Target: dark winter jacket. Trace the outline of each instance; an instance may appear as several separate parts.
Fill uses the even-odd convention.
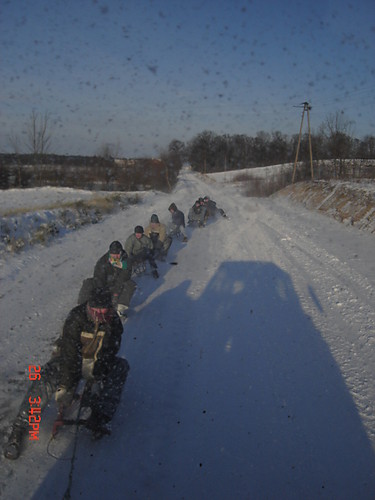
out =
[[[207,211],[207,215],[211,217],[216,215],[217,209],[216,202],[212,200],[209,200],[204,202],[204,206],[206,207]]]
[[[180,226],[185,227],[185,220],[184,213],[176,208],[176,211],[172,212],[172,224],[179,228]]]
[[[69,389],[73,388],[78,382],[82,375],[82,364],[83,358],[94,360],[94,367],[93,374],[95,379],[99,379],[108,374],[118,352],[120,347],[123,330],[122,322],[115,311],[111,310],[111,317],[109,321],[105,323],[100,323],[96,332],[95,323],[88,315],[86,310],[87,302],[72,309],[64,323],[63,332],[60,342],[61,370],[61,385]]]
[[[203,223],[206,221],[207,215],[207,210],[205,206],[198,206],[194,205],[189,211],[188,218],[189,222],[196,222]]]
[[[94,272],[95,285],[100,288],[108,288],[112,294],[121,294],[124,285],[126,281],[130,280],[132,272],[132,265],[130,259],[122,257],[119,263],[111,263],[109,253],[107,252],[97,261]]]
[[[223,209],[217,207],[217,206],[216,202],[210,199],[206,201],[204,201],[204,206],[206,207],[207,211],[207,217],[214,217],[217,213],[218,211],[221,216],[225,217],[226,215]]]

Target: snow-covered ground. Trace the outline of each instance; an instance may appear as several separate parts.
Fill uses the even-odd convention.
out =
[[[216,173],[212,174],[208,174],[209,177],[213,178],[217,181],[222,182],[231,182],[235,181],[239,176],[242,178],[247,177],[251,179],[261,178],[262,179],[288,173],[293,172],[294,164],[292,163],[284,163],[275,165],[259,167],[246,168],[239,170],[230,170]]]
[[[138,279],[138,289],[132,303],[133,310],[125,326],[121,354],[129,360],[131,369],[119,408],[112,423],[112,435],[94,444],[84,430],[80,431],[71,492],[72,498],[155,499],[294,499],[308,498],[373,499],[375,495],[375,251],[374,235],[343,224],[281,198],[253,199],[242,197],[237,188],[184,170],[173,194],[147,193],[142,203],[107,218],[102,222],[64,235],[46,247],[36,246],[15,256],[3,255],[0,263],[1,295],[0,394],[2,439],[16,413],[28,383],[28,366],[46,363],[68,312],[75,304],[82,280],[91,275],[96,262],[115,238],[123,242],[137,224],[146,225],[152,213],[157,213],[162,221],[169,222],[168,205],[173,201],[186,213],[197,197],[208,193],[229,215],[228,219],[219,218],[202,229],[187,229],[189,243],[173,242],[168,259],[179,264],[161,263],[159,281],[147,276]],[[27,442],[27,448],[16,463],[0,458],[0,496],[5,499],[26,498],[61,498],[67,488],[73,437],[68,429],[52,451],[60,459],[52,458],[46,451],[55,412],[53,401],[43,416],[39,441]]]
[[[97,196],[97,192],[67,188],[40,187],[42,188],[16,189],[2,190],[0,200],[0,215],[3,216],[7,211],[12,210],[22,209],[26,207],[31,209],[40,209],[40,207],[47,207],[54,204],[72,202],[79,200],[86,200]]]
[[[97,223],[107,214],[126,207],[137,202],[146,193],[140,192],[132,193],[129,198],[129,193],[122,192],[94,191],[77,190],[69,188],[62,188],[42,187],[44,188],[16,189],[4,190],[0,191],[0,255],[7,251],[11,253],[27,249],[34,244],[45,244],[57,236],[63,237],[68,232],[79,228],[84,225]]]

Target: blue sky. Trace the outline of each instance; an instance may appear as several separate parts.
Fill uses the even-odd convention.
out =
[[[343,111],[346,119],[353,121],[354,136],[375,135],[375,4],[373,0],[333,1],[225,0],[206,1],[180,0],[0,0],[0,152],[10,152],[9,135],[16,135],[24,139],[31,112],[50,113],[52,129],[52,152],[63,154],[94,154],[106,143],[114,144],[122,156],[156,155],[174,139],[187,141],[205,129],[221,134],[244,134],[255,136],[258,131],[278,131],[290,135],[300,132],[301,109],[294,107],[307,100],[311,105],[311,127],[315,131],[329,114]]]

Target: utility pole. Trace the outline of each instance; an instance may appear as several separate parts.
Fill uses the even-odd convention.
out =
[[[298,142],[296,155],[295,159],[293,172],[292,183],[294,183],[295,176],[296,170],[296,166],[298,159],[299,152],[301,139],[302,131],[304,117],[305,111],[307,114],[308,126],[309,148],[310,161],[311,173],[311,179],[313,180],[314,176],[313,172],[312,153],[311,136],[309,111],[312,109],[308,102],[304,102],[299,106],[297,107],[303,107],[302,117],[301,122]]]

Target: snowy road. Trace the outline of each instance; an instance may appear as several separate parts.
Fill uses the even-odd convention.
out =
[[[149,194],[143,203],[94,226],[69,234],[46,249],[36,248],[10,260],[0,269],[2,285],[1,308],[3,339],[0,350],[0,399],[2,406],[2,433],[6,430],[25,391],[28,365],[44,363],[68,310],[74,305],[82,279],[91,274],[95,263],[113,239],[124,241],[137,223],[145,225],[153,212],[165,222],[169,221],[167,207],[172,200],[186,213],[197,197],[208,193],[231,217],[214,221],[203,229],[188,230],[189,244],[173,243],[169,258],[179,265],[160,264],[161,279],[139,278],[131,315],[125,327],[122,353],[130,362],[131,370],[113,426],[112,436],[93,444],[83,430],[80,436],[71,498],[156,499],[375,498],[375,296],[375,237],[279,199],[258,200],[241,197],[233,188],[185,171],[173,195]],[[69,461],[55,460],[46,454],[46,444],[54,408],[46,411],[40,442],[30,443],[16,464],[0,458],[0,493],[5,498],[61,498],[68,484]],[[69,440],[60,451],[63,459],[71,456]]]

